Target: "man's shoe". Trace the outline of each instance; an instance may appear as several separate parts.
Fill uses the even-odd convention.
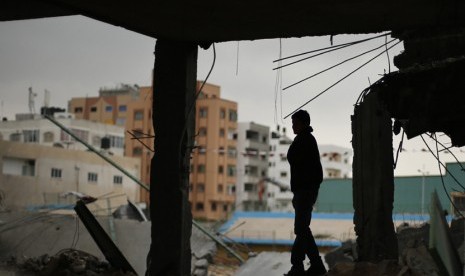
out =
[[[303,267],[299,268],[297,268],[293,266],[289,271],[290,272],[285,273],[284,276],[306,276],[306,273]]]

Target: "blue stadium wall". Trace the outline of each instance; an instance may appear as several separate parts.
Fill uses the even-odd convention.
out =
[[[316,212],[329,213],[337,212],[338,213],[350,213],[354,212],[352,198],[352,179],[325,179],[321,185],[318,200],[315,206]],[[445,192],[440,175],[425,175],[424,212],[428,214],[432,192],[436,189],[443,208],[447,210],[451,213],[451,204],[447,195],[454,191],[465,191],[460,185],[465,186],[465,173],[459,163],[447,163],[446,165],[448,172],[444,172],[442,167],[444,184],[447,193]],[[421,205],[422,199],[422,176],[410,176],[408,177],[395,177],[394,181],[395,189],[393,214],[421,214],[422,209]],[[464,168],[465,163],[461,163]]]

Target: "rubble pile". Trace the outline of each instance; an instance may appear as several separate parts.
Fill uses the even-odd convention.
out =
[[[28,258],[21,262],[17,262],[16,260],[11,260],[8,265],[10,266],[15,266],[25,275],[31,275],[52,276],[56,275],[79,276],[96,276],[98,275],[103,276],[107,275],[118,276],[133,276],[133,273],[120,271],[112,267],[108,262],[99,260],[98,258],[86,252],[74,249],[65,249],[52,256],[46,254],[38,257]]]
[[[417,226],[411,226],[407,224],[403,224],[396,229],[398,242],[399,256],[399,260],[385,260],[379,263],[357,262],[357,253],[355,243],[350,241],[346,242],[340,247],[326,254],[325,259],[330,269],[327,276],[357,275],[416,276],[437,276],[442,275],[440,269],[431,255],[428,249],[429,235],[430,225],[427,223]],[[452,236],[456,239],[454,243],[457,247],[461,245],[463,248],[463,220],[452,222],[451,227]]]

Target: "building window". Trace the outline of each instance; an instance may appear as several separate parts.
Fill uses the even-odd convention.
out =
[[[204,204],[200,202],[199,202],[197,203],[196,204],[196,211],[203,211],[204,209]]]
[[[246,130],[246,139],[253,141],[258,141],[259,139],[259,133],[256,131],[250,130]]]
[[[124,139],[125,138],[116,136],[110,135],[108,137],[110,140],[110,146],[114,148],[124,148]]]
[[[219,147],[219,152],[218,150],[219,155],[224,155],[225,151],[224,147],[220,146],[222,147]]]
[[[205,191],[205,185],[203,183],[199,183],[198,185],[197,183],[197,193],[204,193]]]
[[[218,166],[218,172],[219,174],[223,174],[224,173],[224,169],[223,165],[219,165],[221,166]]]
[[[245,175],[256,176],[258,176],[258,167],[256,166],[250,165],[246,165],[244,169],[245,171]]]
[[[197,172],[200,173],[205,173],[205,169],[206,171],[205,166],[204,164],[199,164],[197,167]]]
[[[142,154],[142,148],[140,147],[134,147],[133,150],[133,156],[141,156]]]
[[[234,177],[236,174],[236,167],[233,165],[228,165],[227,168],[227,175],[230,177]]]
[[[220,119],[225,119],[226,115],[226,113],[225,109],[220,109]]]
[[[206,108],[200,108],[199,111],[199,117],[202,118],[206,118],[208,114],[206,113],[208,113],[208,109]]]
[[[281,171],[280,173],[280,177],[287,177],[287,171]]]
[[[119,175],[114,175],[113,178],[113,183],[115,184],[119,184],[119,185],[123,183],[123,177]]]
[[[74,113],[82,113],[83,112],[83,108],[81,107],[75,107],[74,109]]]
[[[228,205],[226,204],[223,205],[223,210],[224,212],[228,212]]]
[[[92,136],[92,141],[91,141],[93,146],[100,147],[101,145],[101,137],[96,135],[94,136]]]
[[[245,183],[244,186],[244,191],[248,192],[252,192],[256,191],[256,185],[255,185],[252,183]]]
[[[219,193],[223,193],[223,185],[222,184],[218,184],[217,188],[217,192]]]
[[[21,133],[12,133],[14,134],[10,134],[10,141],[15,142],[20,142],[21,140]]]
[[[90,109],[90,112],[97,112],[97,107],[93,106],[95,107],[91,107]]]
[[[62,176],[62,169],[54,168],[52,168],[51,171],[51,178],[60,178],[61,180]]]
[[[227,185],[227,194],[230,195],[231,195],[235,194],[236,188],[235,184],[230,183],[230,184]]]
[[[126,112],[127,110],[127,106],[125,105],[121,105],[118,107],[118,111],[121,112]]]
[[[198,135],[202,137],[206,136],[207,134],[207,129],[205,127],[201,127],[200,129],[199,127],[199,133]]]
[[[224,128],[220,128],[219,132],[219,136],[222,137],[226,136],[225,135],[225,129]]]
[[[105,112],[112,112],[113,111],[113,107],[108,105],[106,106],[105,107]]]
[[[39,141],[39,130],[23,130],[23,134],[24,142],[27,143],[38,143]]]
[[[237,140],[237,134],[235,129],[230,129],[232,128],[228,129],[228,139],[231,140]]]
[[[217,209],[217,204],[214,202],[212,202],[211,205],[211,209],[212,211],[216,211]]]
[[[139,121],[143,120],[144,116],[144,114],[142,110],[136,110],[134,113],[134,119],[135,121]]]
[[[236,158],[237,156],[237,151],[235,147],[228,147],[228,157],[232,158]]]
[[[43,142],[54,142],[54,133],[49,131],[50,132],[45,132],[43,135]]]
[[[25,161],[22,167],[22,176],[34,176],[35,174],[35,160],[25,160]]]
[[[83,141],[88,142],[89,132],[84,130],[74,129],[70,129],[71,132]],[[61,141],[75,141],[75,139],[71,137],[70,136],[69,134],[62,130],[61,129],[60,140]]]
[[[98,180],[98,175],[97,173],[89,172],[88,175],[88,182],[97,182]]]
[[[237,111],[233,110],[229,110],[229,121],[236,122],[237,120]]]

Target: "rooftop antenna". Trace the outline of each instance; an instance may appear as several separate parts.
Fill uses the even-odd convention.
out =
[[[37,95],[37,94],[33,92],[32,87],[29,87],[29,96],[28,98],[29,110],[31,114],[35,114],[35,98]]]

